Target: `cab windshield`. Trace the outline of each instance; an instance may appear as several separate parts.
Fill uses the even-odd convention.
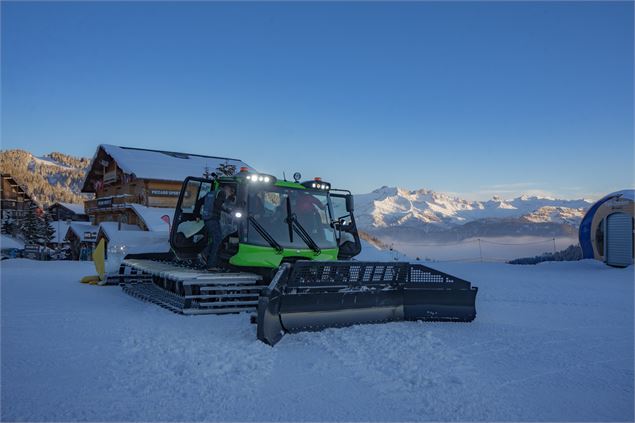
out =
[[[297,189],[292,189],[273,186],[260,189],[251,189],[248,195],[249,216],[256,220],[259,225],[278,243],[284,248],[308,249],[307,243],[290,228],[289,219],[289,211],[296,216],[298,222],[320,249],[336,248],[337,244],[329,213],[328,200],[326,193]],[[246,243],[265,246],[271,246],[255,228],[253,224],[248,224]]]

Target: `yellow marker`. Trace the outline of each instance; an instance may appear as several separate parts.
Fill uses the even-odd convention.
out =
[[[97,275],[92,275],[90,276],[86,276],[81,279],[80,282],[86,284],[93,284],[99,281],[99,276]]]
[[[93,258],[94,264],[100,280],[105,280],[105,241],[103,237],[97,245],[93,253]]]

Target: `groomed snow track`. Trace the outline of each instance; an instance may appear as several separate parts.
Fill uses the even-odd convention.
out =
[[[120,283],[124,292],[136,298],[156,304],[171,311],[182,314],[216,314],[237,313],[245,311],[255,311],[260,291],[265,287],[257,284],[261,277],[255,274],[243,272],[214,272],[189,268],[180,265],[174,262],[145,259],[124,259],[120,271]]]

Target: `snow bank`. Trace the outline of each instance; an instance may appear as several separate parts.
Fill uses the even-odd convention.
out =
[[[0,249],[24,249],[24,243],[21,241],[17,239],[10,236],[4,234],[0,234]]]
[[[468,324],[401,322],[381,325],[368,325],[286,336],[274,349],[258,342],[247,314],[224,316],[181,316],[125,295],[118,287],[98,287],[79,284],[80,277],[94,272],[89,262],[38,262],[17,259],[3,261],[1,278],[2,356],[1,420],[94,421],[296,421],[432,421],[633,421],[633,268],[615,269],[593,261],[516,266],[492,263],[439,263],[438,268],[471,281],[479,287],[477,320]]]

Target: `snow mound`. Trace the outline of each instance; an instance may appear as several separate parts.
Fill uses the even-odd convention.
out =
[[[2,234],[0,234],[0,249],[24,249],[24,243],[21,241],[8,235]]]

